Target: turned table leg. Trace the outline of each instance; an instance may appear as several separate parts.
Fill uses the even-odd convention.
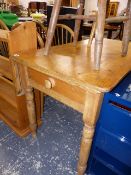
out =
[[[76,46],[78,39],[80,28],[81,23],[81,19],[76,19],[75,22],[74,35],[74,41],[73,41],[75,46]],[[82,15],[83,13],[84,8],[85,0],[79,0],[80,2],[80,4],[77,11],[77,15]]]
[[[24,76],[22,78],[24,81],[24,86],[26,99],[27,107],[29,122],[29,124],[32,134],[33,137],[36,137],[37,124],[36,119],[36,113],[35,109],[34,96],[33,89],[30,85],[28,74],[27,69],[25,66],[22,70],[22,74],[20,74]]]
[[[106,6],[107,0],[98,0],[98,11],[97,24],[95,38],[95,50],[94,54],[95,64],[95,70],[99,70],[100,69],[100,65],[102,52],[103,43],[104,31],[105,24],[106,12]]]
[[[26,92],[26,99],[27,107],[29,122],[29,124],[32,134],[33,137],[36,137],[37,124],[36,123],[36,115],[35,110],[34,99],[33,88],[29,87],[27,88],[25,94]]]
[[[127,54],[129,42],[131,34],[131,0],[128,0],[127,7],[127,15],[129,18],[127,22],[125,22],[124,27],[123,37],[122,48],[122,56],[126,56]]]
[[[83,133],[81,142],[80,151],[78,166],[78,175],[84,175],[87,165],[87,163],[90,152],[91,147],[94,134],[96,122],[98,118],[99,114],[99,112],[101,105],[103,97],[103,94],[98,92],[87,92],[85,103],[85,106],[83,116],[84,127],[83,128]]]

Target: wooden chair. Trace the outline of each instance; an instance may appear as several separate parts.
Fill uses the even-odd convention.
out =
[[[46,38],[47,34],[47,27],[46,27],[42,24],[43,23],[38,20],[33,20],[33,22],[35,22],[38,34],[38,39],[37,37],[38,41],[38,48],[42,48],[44,44],[45,47]],[[43,44],[42,42],[43,40]]]
[[[46,33],[44,29],[45,29],[40,23],[40,22],[33,21],[37,24],[39,24],[39,26],[38,28],[36,24],[37,29],[36,27],[37,31],[37,47],[38,49],[43,48],[44,48],[46,36]],[[13,30],[22,24],[22,22],[18,22],[16,23],[12,26],[11,30]],[[44,36],[44,39],[41,37]]]
[[[19,68],[15,65],[13,65],[12,61],[11,56],[20,52],[28,52],[28,50],[32,50],[33,51],[37,49],[36,34],[36,33],[33,33],[33,38],[32,35],[32,31],[34,32],[35,30],[35,24],[31,22],[27,22],[22,24],[18,27],[13,30],[14,31],[4,30],[0,29],[0,42],[4,42],[8,43],[9,48],[7,53],[8,57],[0,54],[0,119],[4,121],[9,126],[20,136],[26,136],[31,130],[29,124],[28,114],[26,106],[26,101],[25,92],[23,87],[24,85],[21,80],[19,76]],[[41,98],[40,93],[38,90],[34,90],[35,99],[36,106],[37,124],[40,125],[41,123]]]
[[[74,34],[74,33],[71,28],[70,28],[67,26],[63,24],[57,24],[56,26],[55,33],[53,39],[53,43],[51,44],[56,45],[60,45],[69,43],[73,42]]]
[[[38,32],[39,31],[41,33],[43,31],[39,30],[37,32],[37,49],[39,49],[44,48],[45,44],[41,36]],[[41,95],[41,114],[43,114],[43,108],[44,104],[43,106],[44,103],[44,99],[43,98],[44,96],[42,92]],[[12,27],[11,30],[13,30],[22,24],[22,22],[17,22],[19,23],[15,23]],[[42,28],[44,30],[44,28],[39,22],[38,20],[38,23]],[[37,21],[34,22],[37,23]],[[45,32],[46,31],[44,31],[44,32]]]
[[[93,16],[83,15],[83,11],[85,0],[79,0],[79,4],[77,12],[77,15],[69,15],[59,16],[60,9],[62,0],[56,0],[53,8],[49,26],[47,36],[47,38],[45,46],[44,55],[48,55],[50,49],[54,34],[58,18],[59,19],[74,19],[76,20],[75,24],[74,35],[74,45],[78,44],[77,43],[79,32],[80,28],[81,20],[85,19],[88,20],[97,21],[97,24],[95,38],[95,43],[94,62],[94,68],[95,70],[99,70],[100,69],[100,65],[102,52],[103,42],[104,32],[105,22],[114,21],[125,21],[125,25],[123,41],[122,48],[122,56],[124,56],[127,54],[129,41],[131,30],[131,0],[128,0],[127,9],[127,15],[123,17],[117,17],[107,18],[106,20],[106,8],[108,0],[98,0],[98,15]]]
[[[0,53],[3,57],[4,56],[8,57],[9,56],[8,53],[8,43],[3,41],[0,41]],[[1,20],[0,21],[0,29],[9,31],[9,30],[5,23]]]
[[[0,21],[0,29],[7,30],[9,30],[5,23],[1,20]]]

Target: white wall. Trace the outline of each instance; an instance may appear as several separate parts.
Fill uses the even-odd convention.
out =
[[[99,0],[85,0],[85,14],[87,14],[91,11],[93,10],[97,10],[97,1]],[[120,2],[118,10],[118,15],[125,7],[126,9],[127,1],[129,0],[110,0],[114,2],[117,1],[115,2]]]
[[[28,3],[31,1],[36,1],[43,2],[47,2],[47,0],[19,0],[19,4],[24,6],[26,9],[28,7]]]

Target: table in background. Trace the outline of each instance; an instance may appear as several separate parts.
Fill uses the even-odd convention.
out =
[[[123,36],[123,32],[124,26],[123,22],[118,22],[120,23],[116,22],[115,23],[111,22],[113,23],[109,23],[105,25],[105,31],[107,31],[107,38],[110,39],[112,38],[113,39],[120,39],[121,40]],[[83,27],[82,25],[83,29],[83,35],[90,35],[90,34],[92,27],[92,23],[83,23]],[[117,35],[113,38],[112,37],[112,35],[115,30],[115,32],[119,31]]]

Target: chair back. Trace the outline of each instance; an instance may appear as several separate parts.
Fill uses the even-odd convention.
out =
[[[3,39],[0,39],[0,55],[7,57],[9,56],[8,43],[5,39],[1,40]],[[5,23],[1,20],[0,21],[0,29],[9,31],[9,30]],[[2,33],[1,32],[1,34],[2,34]]]
[[[32,21],[36,24],[37,32],[37,48],[43,48],[45,44],[46,41],[47,27],[46,27],[38,20],[34,20]]]
[[[0,21],[0,29],[7,30],[9,30],[5,23],[1,20]]]
[[[36,20],[32,21],[36,24],[37,34],[37,48],[39,49],[44,47],[46,38],[46,29],[44,27],[39,21]],[[22,24],[22,22],[17,22],[19,23],[15,23],[12,27],[11,30],[13,30]]]
[[[63,24],[57,24],[56,27],[55,33],[53,38],[53,42],[52,45],[60,45],[69,43],[73,42],[74,37],[74,33],[71,28],[70,28],[67,26]]]

